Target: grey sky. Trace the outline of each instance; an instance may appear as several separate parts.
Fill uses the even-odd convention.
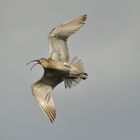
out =
[[[40,139],[83,140],[87,139],[96,140],[140,140],[140,51],[140,1],[138,0],[82,0],[72,0],[68,1],[64,0],[16,0],[0,0],[0,62],[1,66],[0,81],[1,86],[0,103],[0,139],[5,140],[19,140],[32,139],[36,140]],[[87,21],[83,28],[69,39],[69,49],[71,57],[78,56],[85,64],[89,76],[88,80],[83,82],[75,88],[68,90],[64,89],[63,83],[56,88],[53,93],[54,100],[57,108],[57,118],[55,124],[51,124],[41,111],[32,95],[30,87],[32,83],[40,78],[43,72],[42,68],[38,66],[31,72],[29,71],[30,67],[25,66],[27,62],[36,58],[47,57],[49,50],[47,36],[50,30],[58,24],[62,23],[72,18],[84,14],[88,15]]]

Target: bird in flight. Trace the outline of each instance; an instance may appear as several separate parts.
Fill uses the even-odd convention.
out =
[[[84,69],[83,62],[82,64],[81,60],[76,57],[70,60],[67,42],[68,37],[70,36],[78,30],[79,30],[82,25],[84,24],[87,17],[86,15],[81,15],[83,16],[78,17],[59,25],[56,27],[49,33],[48,38],[50,49],[49,55],[48,59],[44,58],[39,59],[31,61],[26,64],[30,64],[32,62],[37,62],[31,67],[31,71],[35,65],[39,64],[43,67],[44,71],[44,73],[42,77],[36,82],[31,86],[32,90],[32,93],[36,100],[42,110],[52,123],[55,121],[56,115],[56,111],[54,102],[51,94],[53,89],[59,84],[64,81],[65,88],[72,88],[70,87],[75,86],[82,80],[86,80],[88,75],[87,74]]]

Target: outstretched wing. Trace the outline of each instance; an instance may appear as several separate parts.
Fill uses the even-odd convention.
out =
[[[32,85],[32,91],[33,95],[38,103],[40,107],[45,114],[46,115],[48,116],[49,120],[53,123],[56,117],[56,113],[55,106],[53,99],[51,95],[51,93],[54,87],[58,85],[62,80],[53,76],[53,75],[48,73],[48,74],[45,73],[43,77],[38,81]]]
[[[59,25],[51,31],[48,37],[50,48],[49,57],[53,59],[54,60],[65,61],[65,62],[69,60],[69,54],[67,44],[67,40],[69,36],[70,36],[78,30],[79,30],[82,25],[83,25],[85,20],[86,20],[87,16],[85,15],[78,17],[63,24]]]

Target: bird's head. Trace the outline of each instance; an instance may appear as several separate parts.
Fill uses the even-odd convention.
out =
[[[48,60],[45,58],[40,58],[42,59],[38,59],[28,62],[27,65],[31,63],[36,62],[31,68],[30,70],[32,70],[34,66],[37,66],[35,65],[40,64],[43,68],[47,68],[48,64]]]

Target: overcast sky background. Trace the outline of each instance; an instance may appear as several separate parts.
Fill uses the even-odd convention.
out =
[[[0,86],[1,91],[0,96],[0,140],[38,140],[43,139],[60,140],[83,140],[87,139],[94,140],[140,140],[140,0],[63,0],[0,0]],[[30,72],[30,66],[26,67],[26,63],[31,60],[42,57],[47,57],[49,50],[47,36],[50,30],[55,26],[73,18],[87,13],[88,17],[86,23],[81,29],[69,39],[69,49],[71,57],[78,56],[85,63],[86,69],[89,75],[88,79],[76,87],[69,90],[64,89],[64,84],[59,85],[53,92],[53,96],[57,111],[57,120],[52,125],[42,112],[31,93],[31,84],[42,76],[43,71],[40,66],[36,66],[32,72]]]

